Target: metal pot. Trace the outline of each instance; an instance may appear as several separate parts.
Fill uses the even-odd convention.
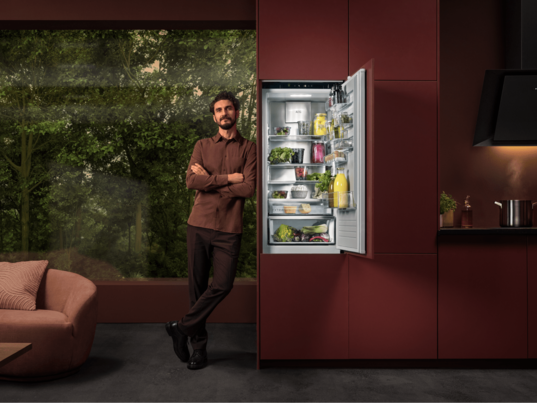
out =
[[[532,204],[530,200],[500,200],[500,202],[496,201],[493,203],[500,207],[500,227],[532,227],[532,221],[533,207],[537,202]]]

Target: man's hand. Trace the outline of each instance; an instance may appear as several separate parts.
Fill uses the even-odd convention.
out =
[[[240,173],[236,173],[228,175],[228,182],[231,183],[235,184],[236,183],[242,183],[244,180],[244,175]]]
[[[208,173],[202,166],[197,163],[195,163],[191,168],[194,173],[200,175],[209,175]]]

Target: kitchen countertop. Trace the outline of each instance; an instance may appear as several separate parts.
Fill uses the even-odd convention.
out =
[[[460,234],[469,235],[537,235],[537,227],[493,227],[491,228],[441,228],[438,232],[439,235],[462,235]]]

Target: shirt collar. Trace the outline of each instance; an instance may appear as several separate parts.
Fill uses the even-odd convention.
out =
[[[240,143],[241,145],[244,140],[244,139],[237,130],[235,136],[230,140],[232,141],[236,141]],[[220,134],[218,131],[217,134],[213,137],[213,141],[217,144],[220,140],[224,139]]]

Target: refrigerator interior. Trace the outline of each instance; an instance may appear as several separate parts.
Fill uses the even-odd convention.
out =
[[[356,139],[355,132],[359,133],[365,126],[360,108],[356,108],[356,103],[362,103],[363,89],[357,89],[357,79],[353,78],[344,83],[349,103],[328,109],[327,101],[330,93],[330,88],[263,88],[262,95],[263,131],[262,181],[260,189],[265,196],[262,210],[264,226],[263,233],[263,253],[327,254],[340,253],[342,249],[363,253],[357,245],[360,231],[365,232],[364,223],[360,218],[363,214],[362,197],[365,201],[365,174],[358,168],[366,157],[356,157],[356,151],[362,154],[364,149],[361,138]],[[341,106],[352,116],[355,123],[348,128],[346,142],[345,154],[348,159],[343,163],[311,163],[311,149],[313,141],[323,141],[325,145],[325,156],[339,146],[339,140],[329,141],[329,136],[298,135],[298,120],[313,121],[317,113],[327,113],[327,121],[332,120],[332,115],[339,111]],[[305,166],[308,174],[321,173],[330,168],[334,176],[336,166],[343,166],[349,184],[349,188],[358,202],[353,208],[344,209],[330,208],[327,200],[313,199],[316,181],[296,180],[294,168],[298,165]],[[304,226],[309,226],[323,224],[327,224],[330,241],[321,243],[311,242],[276,242],[273,235],[282,223],[300,230]],[[304,148],[303,164],[270,164],[268,160],[271,150],[277,147]],[[307,189],[307,197],[298,199],[292,198],[291,187],[303,184]],[[288,136],[275,136],[274,128],[284,126],[292,128]],[[275,191],[287,191],[286,199],[275,199],[271,197]],[[310,204],[312,211],[308,214],[301,213],[299,208],[302,203]],[[291,206],[296,206],[296,212],[288,211]],[[329,87],[337,82],[329,82]],[[290,105],[297,106],[296,111]],[[284,212],[284,205],[289,209]]]

